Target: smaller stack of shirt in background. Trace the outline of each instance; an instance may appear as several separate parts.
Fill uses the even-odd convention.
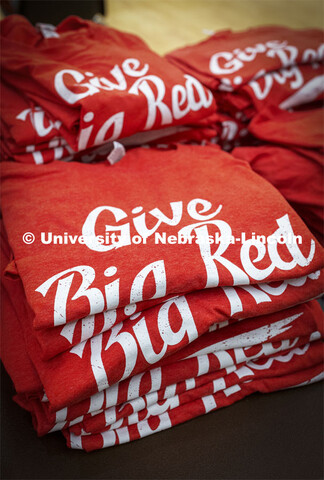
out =
[[[223,138],[227,143],[222,145],[231,151],[235,147],[233,154],[249,162],[254,170],[273,184],[296,210],[317,238],[323,245],[324,237],[323,227],[324,217],[323,174],[323,136],[324,126],[323,103],[324,80],[323,69],[324,47],[322,30],[293,30],[281,27],[260,27],[237,33],[227,31],[218,33],[203,42],[177,50],[167,55],[168,59],[186,72],[196,76],[213,91],[219,108],[230,116],[224,123]]]
[[[219,120],[225,124],[220,139],[227,150],[239,145],[235,141],[244,142],[251,145],[254,136],[248,135],[248,124],[260,111],[269,106],[275,106],[287,110],[306,106],[319,107],[323,98],[323,68],[322,64],[324,56],[323,32],[315,29],[297,30],[275,26],[254,28],[241,32],[222,31],[199,43],[176,50],[165,56],[168,60],[197,78],[207,87],[211,89],[217,102],[219,112],[228,116]]]

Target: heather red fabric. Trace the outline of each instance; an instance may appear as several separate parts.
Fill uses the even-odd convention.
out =
[[[241,33],[223,32],[198,45],[179,50],[167,57],[183,71],[152,52],[138,37],[71,16],[51,31],[33,27],[22,17],[12,15],[1,23],[3,85],[0,151],[6,161],[2,163],[1,287],[3,291],[1,357],[16,386],[16,402],[30,412],[38,435],[63,430],[68,446],[89,451],[138,439],[234,402],[256,391],[267,392],[314,382],[323,378],[323,311],[314,299],[323,292],[324,251],[293,208],[299,213],[321,242],[320,225],[323,215],[320,183],[322,121],[320,109],[302,110],[319,105],[323,97],[322,32],[314,30],[295,31],[279,27],[262,27]],[[144,143],[158,148],[132,148],[118,164],[107,168],[114,139],[129,147]],[[216,146],[206,144],[206,138],[228,150],[234,146],[250,145],[229,155]],[[202,142],[204,146],[180,146],[173,142]],[[77,160],[84,163],[64,163],[56,160]],[[115,245],[107,237],[118,234]],[[276,142],[291,148],[277,148]]]
[[[192,403],[201,397],[225,387],[225,397],[230,395],[232,382],[235,378],[229,375],[233,366],[248,361],[246,369],[241,370],[239,377],[251,374],[251,360],[258,373],[259,358],[261,362],[261,370],[273,364],[271,358],[279,352],[284,352],[280,356],[280,362],[290,361],[291,356],[305,354],[308,350],[307,342],[311,340],[316,342],[311,347],[307,358],[303,356],[302,369],[307,368],[322,356],[322,347],[315,341],[323,334],[317,330],[322,328],[322,312],[316,301],[269,317],[247,320],[227,326],[223,323],[219,328],[202,337],[182,351],[182,356],[167,359],[171,362],[176,359],[178,371],[185,377],[184,367],[188,367],[190,363],[185,363],[181,367],[181,362],[195,363],[196,374],[201,375],[201,379],[197,381],[190,376],[194,370],[185,369],[190,380],[180,385],[156,394],[161,400],[154,404],[155,396],[146,396],[147,409],[136,411],[142,402],[136,395],[149,387],[152,393],[154,377],[156,382],[158,377],[157,372],[160,368],[160,378],[165,380],[166,367],[160,366],[149,373],[150,383],[143,381],[142,374],[136,380],[132,377],[120,392],[128,392],[128,399],[135,396],[134,402],[128,407],[122,406],[125,416],[121,416],[122,426],[115,422],[108,430],[122,428],[128,425],[141,425],[142,419],[157,412],[172,412],[180,402],[181,415],[176,417],[185,421],[187,413],[192,411]],[[40,435],[58,429],[71,427],[69,431],[70,438],[75,439],[75,432],[82,432],[84,427],[91,433],[101,427],[103,419],[112,419],[116,409],[109,409],[103,414],[93,415],[100,404],[117,404],[120,390],[114,386],[102,393],[106,398],[97,394],[87,401],[51,414],[46,403],[20,395],[17,399],[18,403],[32,412],[34,417],[34,424]],[[265,334],[267,339],[274,339],[273,343],[258,344],[254,342],[265,341]],[[11,285],[18,282],[4,277],[5,284]],[[174,363],[169,363],[174,378],[176,370]],[[215,375],[203,377],[206,372],[216,371]],[[223,378],[219,374],[224,373],[225,364],[227,376]],[[51,368],[49,363],[49,375],[58,367]],[[10,338],[15,339],[15,332],[11,331]],[[236,381],[234,391],[241,388]],[[162,401],[161,397],[168,397],[169,401]],[[267,327],[262,334],[262,325]],[[85,415],[88,411],[92,411],[92,415]],[[174,390],[176,397],[170,395]],[[38,357],[36,350],[34,360]],[[296,370],[294,366],[289,372]],[[317,367],[318,374],[322,371]],[[231,350],[227,348],[237,346]],[[262,375],[262,381],[260,385],[264,385]],[[129,440],[136,439],[130,436]],[[92,448],[101,448],[97,445]],[[72,419],[67,421],[69,415]],[[258,328],[253,331],[253,326]],[[210,354],[204,353],[211,350]],[[9,319],[8,314],[4,318]],[[9,323],[13,327],[15,323]],[[287,348],[288,358],[285,352]]]
[[[278,85],[273,81],[273,87],[271,82],[267,82],[267,76],[263,79],[259,79],[254,82],[250,82],[248,88],[254,89],[254,96],[251,95],[255,109],[259,111],[269,104],[274,104],[285,110],[296,109],[304,106],[323,102],[323,86],[324,72],[322,63],[314,62],[308,65],[301,65],[295,69],[293,76],[289,68],[280,70],[277,77]],[[285,74],[290,80],[282,87],[280,86],[285,78]],[[270,99],[266,100],[266,94],[270,95]],[[277,79],[274,73],[272,78]],[[261,83],[261,89],[259,89]]]
[[[323,315],[317,302],[312,302],[308,305],[303,305],[275,314],[225,325],[229,322],[213,326],[208,334],[204,335],[178,353],[161,362],[157,363],[153,372],[149,373],[149,382],[143,380],[141,374],[137,379],[133,378],[126,384],[112,386],[97,399],[95,395],[90,401],[80,403],[58,412],[53,416],[45,403],[27,398],[23,395],[17,396],[18,403],[34,413],[35,425],[41,434],[71,425],[80,417],[91,411],[92,413],[102,405],[113,405],[128,400],[141,393],[154,390],[153,379],[160,378],[159,385],[169,385],[174,380],[188,379],[195,375],[202,375],[208,372],[220,371],[220,369],[229,368],[236,364],[274,355],[279,352],[305,345],[310,340],[314,341],[322,336],[322,319]],[[57,356],[53,361],[42,364],[38,359],[37,345],[30,342],[30,334],[23,328],[29,352],[37,369],[45,380],[45,390],[49,393],[53,388],[47,388],[48,382],[56,382],[56,388],[63,389],[66,376],[70,378],[71,385],[76,396],[82,395],[82,389],[78,391],[77,371],[70,377],[68,363],[73,363],[72,351],[66,355],[66,362],[57,362]],[[78,369],[80,378],[85,383],[89,381],[85,359],[84,366]],[[18,331],[13,328],[15,323],[10,323],[13,329],[9,332],[10,338],[15,339]],[[12,281],[3,279],[9,290]],[[7,311],[5,317],[9,323],[10,318]],[[23,372],[17,372],[21,375],[26,375],[26,367]],[[109,367],[103,356],[105,368]],[[115,368],[122,362],[121,356]],[[185,383],[186,388],[193,382]],[[125,349],[125,356],[130,354]],[[26,317],[20,314],[19,319]],[[62,374],[56,371],[61,368]],[[271,339],[274,343],[266,343]],[[16,356],[20,355],[16,348]],[[75,396],[74,403],[79,399]],[[178,393],[182,392],[179,386]]]
[[[176,50],[167,55],[168,60],[177,65],[186,72],[196,76],[213,91],[219,111],[230,116],[230,121],[224,127],[219,143],[228,150],[247,144],[244,138],[238,138],[224,144],[221,138],[229,135],[234,137],[238,129],[237,123],[242,121],[246,123],[261,111],[262,123],[259,128],[257,124],[259,120],[255,120],[256,129],[260,134],[257,138],[267,138],[272,129],[280,139],[285,139],[285,124],[287,117],[279,109],[287,110],[308,107],[323,103],[323,85],[324,73],[322,64],[324,52],[322,43],[323,35],[322,30],[294,30],[287,28],[271,26],[254,28],[241,32],[224,31],[218,33],[199,43]],[[313,142],[315,135],[305,124],[312,123],[321,137],[324,122],[318,111],[313,120],[302,121],[302,116],[295,118],[295,126],[283,144],[290,144],[292,135],[297,138],[300,126],[304,130],[296,144]],[[272,125],[264,123],[263,110],[267,107],[274,112]],[[247,139],[250,145],[256,144],[249,135]],[[317,136],[316,142],[321,144],[321,138]],[[242,128],[245,136],[245,127]],[[254,133],[253,126],[250,132]]]
[[[324,244],[323,225],[324,218],[323,181],[323,158],[322,154],[315,151],[311,151],[307,149],[290,149],[277,146],[267,145],[255,147],[242,147],[234,149],[232,154],[247,161],[255,171],[277,188],[280,192],[297,212],[322,245]],[[296,130],[295,137],[302,136],[302,130],[299,135]],[[290,141],[287,136],[287,143]],[[282,133],[284,136],[285,128]],[[277,131],[279,137],[279,128]]]
[[[178,146],[172,150],[144,149],[133,149],[112,169],[103,164],[89,165],[54,162],[46,166],[20,165],[11,162],[3,166],[2,204],[4,222],[16,263],[9,266],[21,276],[28,304],[35,314],[34,328],[52,327],[104,311],[113,311],[118,307],[176,294],[218,286],[248,285],[262,282],[281,281],[311,274],[323,267],[323,257],[321,248],[295,213],[276,190],[252,171],[245,161],[237,160],[213,146]],[[229,242],[228,235],[240,236],[243,231],[249,240],[253,233],[267,236],[284,232],[302,236],[302,245],[274,244],[265,249],[258,243],[259,258],[257,263],[251,261],[250,242]],[[188,232],[197,235],[206,242],[179,244],[157,244],[155,233],[167,236]],[[57,234],[82,235],[85,243],[62,245],[41,243],[41,232]],[[93,236],[116,232],[123,238],[118,245],[98,245]],[[223,234],[224,240],[216,245],[208,245],[207,235]],[[34,233],[36,240],[31,244],[25,244],[22,239],[25,231]],[[136,314],[136,306],[130,306],[123,312],[128,316]],[[141,244],[130,243],[129,238],[140,233]],[[114,315],[106,320],[111,325],[117,321]],[[245,203],[242,209],[242,197]]]
[[[209,345],[212,339],[211,335],[207,333],[179,352],[160,362],[153,368],[110,387],[103,391],[95,394],[89,399],[70,406],[64,413],[64,420],[69,421],[77,417],[130,401],[138,396],[142,396],[173,384],[185,381],[191,378],[201,376],[208,372],[218,371],[222,375],[230,370],[236,363],[266,356],[279,349],[292,347],[295,341],[286,343],[275,342],[273,346],[265,347],[261,346],[246,347],[243,352],[241,348],[231,349],[227,352],[214,354],[211,347],[207,350],[212,352],[199,354],[199,348],[206,347],[206,341]],[[302,310],[308,314],[305,318],[314,318],[316,322],[315,330],[319,329],[322,336],[322,327],[319,322],[322,315],[319,305],[313,301],[309,306],[305,304],[301,307],[296,307],[292,312],[299,314]],[[229,321],[211,326],[210,331],[214,332],[217,328],[224,328]],[[267,316],[270,320],[284,316],[280,313],[275,316]],[[46,413],[50,414],[48,408]]]
[[[0,222],[0,259],[1,281],[1,303],[0,329],[1,333],[0,352],[0,356],[14,384],[16,392],[28,397],[31,394],[35,394],[43,389],[41,382],[27,352],[25,341],[21,331],[20,323],[15,309],[13,303],[20,299],[10,297],[7,292],[3,281],[2,280],[4,270],[12,256],[2,222]]]
[[[181,378],[192,378],[192,375],[202,375],[209,371],[218,371],[226,366],[227,370],[234,365],[271,355],[287,349],[304,345],[310,339],[314,341],[322,335],[322,312],[316,301],[311,303],[269,316],[256,318],[233,324],[226,322],[212,326],[209,333],[201,337],[177,354],[162,362],[158,362],[154,372],[149,373],[149,382],[144,382],[141,374],[138,379],[132,378],[126,385],[125,381],[120,385],[111,387],[98,398],[94,397],[87,401],[58,412],[53,416],[48,409],[47,405],[24,395],[17,396],[18,403],[28,409],[33,411],[35,425],[41,434],[71,425],[89,411],[93,412],[100,407],[100,403],[109,406],[123,401],[122,395],[126,395],[125,400],[129,399],[146,391],[152,391],[154,378],[161,377],[160,385],[170,385],[175,378],[178,384]],[[7,310],[4,318],[10,326],[8,336],[14,341],[15,362],[19,361],[20,353],[14,338],[23,338],[15,327],[14,319]],[[36,344],[31,344],[24,327],[23,329],[27,343],[27,349],[31,346],[30,354],[38,369],[42,372],[42,366],[39,360]],[[13,284],[17,284],[17,280],[2,278],[9,292]],[[28,364],[22,369],[15,373],[26,379],[28,378]],[[51,377],[58,367],[47,362],[48,377]],[[68,373],[68,369],[64,370],[61,382],[58,377],[50,379],[56,381],[62,386],[62,380]],[[272,338],[274,343],[258,345],[258,342]],[[26,319],[26,315],[18,309],[18,317]],[[19,296],[13,294],[14,298],[19,302]],[[39,391],[38,398],[42,398],[43,394]],[[87,382],[86,374],[82,381]],[[186,387],[193,382],[185,383]],[[174,364],[179,361],[183,365]],[[181,385],[177,391],[181,393]],[[79,368],[80,373],[85,369]],[[7,366],[6,355],[4,361]],[[156,375],[159,369],[161,374]]]
[[[168,59],[199,78],[203,83],[213,90],[233,91],[239,89],[248,82],[268,73],[278,71],[283,68],[289,68],[292,77],[294,65],[307,64],[323,60],[323,49],[322,45],[323,37],[322,31],[318,29],[295,30],[284,27],[270,26],[251,28],[242,32],[223,31],[215,34],[200,43],[175,50],[167,55]]]
[[[322,365],[320,364],[310,368],[301,370],[293,373],[252,381],[245,382],[241,385],[234,385],[223,391],[207,395],[172,409],[159,415],[153,415],[133,425],[104,431],[98,434],[88,434],[76,435],[68,430],[63,431],[69,447],[88,451],[120,444],[138,439],[166,429],[203,414],[208,413],[219,408],[230,405],[248,395],[258,391],[265,393],[310,383],[317,381],[321,378]]]
[[[1,286],[1,348],[0,355],[5,367],[11,378],[14,384],[16,392],[28,398],[30,396],[37,396],[38,392],[42,392],[43,387],[36,370],[33,365],[27,352],[24,339],[21,333],[21,329],[20,324],[13,307],[10,299],[2,285]]]
[[[265,284],[255,285],[252,289],[247,287],[239,288],[216,288],[194,294],[189,294],[184,298],[174,302],[170,311],[172,315],[172,325],[177,326],[176,318],[182,319],[184,312],[180,305],[187,303],[196,324],[197,331],[200,335],[210,326],[215,329],[218,325],[222,326],[242,317],[242,311],[246,317],[263,314],[292,306],[320,294],[322,290],[322,280],[319,272],[299,279],[285,281],[275,286]],[[83,352],[82,345],[93,336],[97,335],[110,329],[113,324],[112,319],[116,324],[115,331],[120,329],[118,336],[125,336],[124,332],[130,332],[126,335],[132,335],[135,343],[138,337],[132,329],[132,324],[128,321],[121,325],[120,321],[128,318],[123,309],[119,309],[115,312],[100,314],[69,323],[65,326],[39,330],[33,330],[32,321],[33,315],[27,305],[22,286],[19,279],[15,280],[7,276],[3,281],[15,304],[18,318],[24,318],[23,331],[27,329],[27,337],[32,338],[30,346],[31,356],[36,356],[36,364],[42,358],[46,360],[75,346],[72,352]],[[144,311],[145,320],[158,352],[161,348],[160,329],[156,322],[165,307],[163,305]],[[6,248],[6,238],[2,239],[4,254],[8,260],[10,254]],[[183,326],[184,331],[191,325],[185,322]],[[139,346],[143,350],[147,340]],[[161,302],[158,298],[154,303]],[[9,263],[4,259],[3,264]],[[118,359],[115,365],[119,366]],[[198,339],[194,342],[197,346]],[[219,322],[212,326],[213,322]],[[182,338],[183,342],[188,340]]]
[[[2,21],[1,38],[3,55],[2,60],[2,72],[4,80],[19,91],[23,91],[25,97],[43,109],[50,118],[58,122],[73,136],[73,141],[67,139],[73,149],[79,151],[143,131],[174,125],[192,124],[214,112],[216,107],[212,94],[197,79],[185,74],[150,50],[144,42],[134,35],[126,33],[75,17],[69,17],[58,26],[53,37],[45,38],[23,17],[12,15]]]
[[[204,379],[200,377],[201,382],[192,379],[192,383],[187,382],[179,393],[169,396],[170,389],[159,400],[157,394],[139,398],[132,402],[122,405],[118,408],[111,408],[95,415],[86,415],[81,422],[70,427],[70,431],[79,436],[83,432],[94,434],[106,430],[112,430],[137,423],[150,416],[164,413],[192,401],[220,391],[230,391],[231,387],[238,388],[240,384],[265,378],[278,377],[283,373],[288,374],[320,365],[323,359],[323,343],[319,341],[312,344],[306,344],[301,347],[294,348],[284,353],[260,360],[248,362],[222,377],[217,373],[206,375]],[[283,369],[279,362],[287,363]],[[292,362],[290,361],[296,354],[297,358]],[[274,363],[274,368],[270,368]]]
[[[78,345],[69,351],[46,361],[41,360],[40,350],[32,326],[27,320],[32,318],[23,307],[23,302],[19,302],[15,305],[22,332],[12,332],[12,336],[23,333],[28,353],[40,377],[50,403],[51,410],[55,411],[77,403],[129,377],[145,371],[153,364],[158,367],[185,358],[215,351],[254,345],[265,342],[274,337],[278,342],[277,349],[292,347],[285,340],[300,337],[303,344],[309,340],[309,335],[321,329],[322,312],[316,302],[311,308],[298,307],[269,316],[263,316],[230,325],[208,334],[208,338],[198,338],[213,324],[230,317],[224,313],[220,317],[220,305],[213,297],[213,291],[219,289],[211,289],[205,292],[199,292],[167,302],[161,306],[153,307],[140,316],[117,325],[110,330]],[[276,310],[285,305],[285,293],[291,301],[287,285],[281,284],[276,287],[264,285],[263,295],[258,297],[259,305],[254,309],[256,316],[265,311],[264,302],[269,303],[270,297],[264,291],[275,294],[270,308]],[[322,279],[312,280],[310,286],[304,278],[303,299],[307,298],[307,286],[311,296],[322,291]],[[4,282],[11,298],[23,298],[19,293],[19,281],[3,278]],[[251,310],[246,306],[243,314],[240,310],[240,316],[251,316]],[[275,324],[273,333],[268,327],[270,317]],[[246,361],[246,357],[242,356],[235,363]],[[281,332],[280,326],[290,325]],[[190,341],[194,344],[182,350]],[[217,369],[222,368],[221,357]],[[260,354],[258,347],[254,353]],[[173,356],[167,359],[173,352]]]
[[[151,367],[153,363],[157,365],[160,358],[166,358],[186,345],[184,341],[169,349],[165,354],[163,346],[158,352],[153,354],[152,347],[156,349],[157,341],[145,342],[138,338],[142,348],[137,347],[130,330],[125,328],[114,343],[114,337],[115,331],[110,332],[103,336],[95,337],[80,348],[70,352],[64,353],[44,363],[38,360],[35,354],[29,349],[30,354],[42,380],[52,410],[57,410],[81,401],[124,379],[142,372]],[[308,336],[315,331],[314,325],[307,322],[307,316],[303,316],[299,323],[295,318],[290,321],[296,320],[294,325],[303,344],[308,340]],[[277,349],[288,347],[290,342],[283,342],[288,340],[295,330],[291,328],[286,336],[278,337]],[[220,334],[221,340],[214,345],[209,346],[210,351],[227,348],[222,343],[231,345],[230,341],[226,342]],[[249,346],[252,344],[243,336],[241,347]],[[300,334],[297,329],[300,323],[304,324],[300,328]],[[281,319],[282,323],[288,322],[287,318]],[[32,342],[28,340],[27,349]],[[284,338],[281,345],[279,338]],[[244,331],[244,324],[241,329]],[[225,336],[226,332],[221,332]],[[148,353],[150,348],[152,353]],[[321,314],[318,319],[322,318]]]
[[[311,344],[307,343],[307,336],[302,339],[297,338],[288,343],[294,348],[279,349],[278,342],[270,343],[258,346],[259,352],[252,355],[249,347],[242,349],[250,354],[246,363],[235,364],[233,359],[231,365],[225,368],[215,368],[217,356],[221,356],[220,352],[191,358],[191,363],[195,365],[195,371],[198,376],[190,377],[186,365],[186,361],[178,361],[171,365],[178,370],[179,375],[176,382],[155,390],[151,380],[151,387],[147,394],[139,394],[139,386],[143,387],[142,380],[144,373],[139,380],[136,376],[131,378],[128,383],[128,399],[124,402],[118,403],[118,399],[121,389],[119,384],[107,391],[107,408],[104,402],[95,401],[95,397],[55,412],[50,411],[48,402],[34,397],[27,398],[22,394],[14,396],[17,403],[32,414],[34,427],[39,435],[43,435],[68,428],[75,434],[79,434],[83,431],[93,433],[104,428],[114,429],[126,424],[135,423],[147,414],[147,408],[160,408],[164,404],[167,409],[172,408],[180,396],[184,404],[197,393],[197,389],[211,382],[217,381],[220,390],[238,383],[238,379],[244,377],[244,381],[250,378],[262,377],[266,368],[277,358],[280,351],[279,359],[288,360],[295,355],[301,355],[299,368],[306,368],[321,363],[323,359],[323,346],[320,340],[315,341],[315,334]],[[230,357],[232,350],[222,352],[223,358]],[[161,367],[161,378],[167,368]],[[233,350],[238,356],[239,349]],[[181,380],[185,373],[188,378]],[[164,401],[169,399],[169,403]]]
[[[282,343],[278,348],[288,348],[293,346],[283,340],[304,337],[322,328],[321,323],[322,314],[319,305],[314,301],[312,306],[296,307],[289,310],[236,323],[221,324],[222,328],[218,328],[214,324],[228,319],[231,315],[225,311],[221,314],[219,298],[213,294],[224,289],[212,289],[178,298],[144,312],[145,316],[130,319],[107,332],[82,343],[70,351],[55,357],[49,361],[42,361],[38,342],[35,337],[32,325],[32,318],[24,306],[23,292],[20,280],[3,277],[3,282],[11,298],[15,299],[16,315],[21,328],[17,330],[11,326],[10,336],[14,342],[17,335],[21,338],[23,333],[27,351],[41,379],[53,410],[57,410],[79,402],[121,380],[145,370],[153,363],[158,367],[191,357],[224,349],[250,346],[265,342],[274,336],[275,340]],[[258,302],[253,311],[246,300],[244,313],[239,309],[239,315],[249,316],[255,312],[259,315],[268,309],[272,311],[284,307],[286,295],[290,302],[297,299],[290,291],[296,289],[301,293],[304,300],[321,292],[322,280],[317,276],[271,286],[264,284],[260,290],[255,289],[254,294]],[[161,325],[163,309],[169,317],[162,321],[171,336],[176,336],[171,341],[162,334]],[[261,327],[269,324],[269,317],[271,322],[277,322],[279,330],[275,329],[271,336],[268,328],[264,332]],[[289,324],[278,337],[280,331],[279,324]],[[10,315],[6,314],[4,318],[10,330]],[[236,364],[246,360],[246,356],[236,358]],[[207,335],[197,338],[210,327],[211,331]],[[189,362],[189,377],[192,376],[192,367]],[[220,357],[218,369],[224,366]],[[188,342],[193,344],[183,349]],[[25,376],[25,371],[16,373]],[[261,354],[258,348],[254,353]],[[174,352],[173,357],[165,358]],[[215,305],[215,309],[211,310],[211,305]],[[73,378],[73,389],[70,383]],[[180,349],[179,354],[174,353]]]
[[[307,369],[314,366],[319,366],[323,359],[323,346],[320,340],[283,351],[280,355],[276,354],[247,362],[247,363],[216,371],[194,378],[190,378],[185,381],[170,385],[163,389],[149,393],[142,397],[137,397],[125,403],[111,407],[103,411],[89,413],[80,416],[69,422],[64,420],[55,424],[47,422],[48,412],[41,414],[40,403],[36,406],[35,401],[32,408],[30,402],[22,407],[32,410],[34,425],[40,435],[53,431],[69,428],[69,431],[76,435],[87,432],[92,434],[104,430],[112,430],[129,425],[135,424],[149,416],[163,413],[207,394],[228,389],[243,382],[275,376],[282,374],[282,370],[274,369],[268,373],[268,370],[275,361],[285,363],[285,373],[292,373],[302,369]],[[295,356],[299,357],[293,362],[289,361]]]
[[[12,148],[16,148],[17,151],[25,151],[25,147],[29,145],[41,144],[45,144],[54,138],[62,135],[60,131],[62,127],[61,122],[53,122],[43,110],[24,96],[23,91],[19,92],[12,88],[3,81],[1,83],[1,93],[0,98],[2,130],[2,137],[12,141],[13,143]]]
[[[269,106],[275,106],[282,109],[290,109],[312,104],[323,100],[323,67],[319,68],[318,62],[307,65],[301,65],[293,67],[283,68],[278,71],[268,73],[252,80],[234,93],[229,92],[224,99],[222,93],[216,91],[215,96],[217,101],[221,102],[224,107],[225,111],[242,111],[247,118],[253,117],[256,113],[261,111]]]
[[[58,160],[69,161],[73,160],[88,163],[107,159],[112,147],[112,142],[107,142],[100,146],[76,152],[70,146],[73,142],[73,134],[62,126],[62,122],[48,117],[48,112],[24,97],[22,92],[18,92],[2,82],[1,98],[1,137],[0,148],[2,160],[14,160],[19,162],[40,164]],[[121,140],[125,147],[132,147],[144,144],[184,142],[198,142],[214,138],[217,132],[215,124],[218,117],[216,112],[190,125],[166,127],[158,130],[137,133]]]
[[[246,317],[268,313],[295,305],[321,294],[322,290],[322,276],[319,271],[301,278],[284,281],[274,288],[269,284],[254,285],[253,289],[245,287],[241,288],[217,288],[190,294],[186,294],[186,300],[195,319],[201,333],[214,322],[226,322],[230,315],[234,319],[242,317],[242,311]],[[39,347],[39,356],[45,360],[52,358],[59,353],[66,351],[80,343],[86,342],[91,337],[108,331],[114,326],[121,326],[123,321],[123,328],[127,328],[129,316],[126,315],[122,308],[116,312],[106,313],[88,317],[69,323],[65,326],[51,328],[34,331],[34,335],[37,339]],[[160,305],[156,307],[152,307],[142,310],[146,320],[150,327],[152,336],[159,338],[156,321],[163,312],[164,307]],[[181,318],[183,314],[181,307],[182,300],[173,302],[172,315]],[[24,303],[25,299],[20,289],[13,294]],[[27,306],[28,317],[32,320],[33,316]],[[277,294],[281,294],[279,303],[277,298]],[[199,315],[204,312],[202,319]],[[233,302],[235,297],[237,303]],[[172,304],[171,300],[168,305]]]
[[[266,142],[279,144],[284,146],[323,150],[323,132],[324,126],[323,109],[320,108],[308,110],[291,112],[284,111],[274,106],[272,106],[258,113],[250,123],[248,127],[249,132],[261,140]],[[321,166],[323,166],[323,156],[319,156]]]
[[[26,147],[37,146],[38,149],[42,149],[52,140],[60,137],[65,138],[67,142],[73,142],[73,133],[65,128],[62,122],[52,117],[49,113],[27,97],[26,97],[23,89],[19,90],[8,84],[1,77],[1,93],[0,97],[2,130],[1,134],[2,138],[6,140],[6,143],[11,142],[12,151],[19,153],[26,151]],[[67,115],[69,110],[62,104],[62,110]]]

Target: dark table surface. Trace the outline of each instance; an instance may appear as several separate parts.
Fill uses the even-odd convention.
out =
[[[23,410],[12,401],[13,388],[10,379],[2,367],[1,372],[2,401],[1,406],[1,479],[196,479],[323,479],[323,387],[322,383],[265,395],[255,394],[231,406],[198,418],[168,430],[131,443],[90,453],[70,450],[66,447],[64,437],[59,433],[54,433],[41,438],[37,437],[32,427],[29,413]]]

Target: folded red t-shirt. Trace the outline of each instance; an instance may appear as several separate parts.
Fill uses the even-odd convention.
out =
[[[122,380],[146,370],[153,364],[160,366],[197,355],[204,355],[209,352],[220,350],[220,356],[216,355],[218,362],[217,368],[224,368],[223,362],[228,357],[226,366],[231,365],[231,355],[223,350],[254,346],[276,339],[278,350],[293,347],[289,340],[298,337],[302,344],[309,340],[309,336],[322,328],[319,322],[321,315],[320,307],[315,303],[311,308],[304,306],[272,314],[270,322],[274,323],[273,328],[269,326],[269,316],[259,317],[265,312],[273,312],[319,294],[322,290],[322,281],[319,275],[310,274],[309,278],[305,277],[271,285],[263,284],[243,289],[244,294],[240,297],[234,288],[217,288],[197,292],[173,299],[158,306],[150,308],[141,314],[136,314],[109,330],[77,345],[70,350],[47,361],[42,360],[39,346],[32,323],[33,318],[29,309],[25,308],[22,287],[19,279],[3,278],[4,284],[11,298],[15,299],[15,310],[21,328],[17,331],[13,329],[10,333],[13,339],[18,335],[24,335],[27,351],[39,375],[49,400],[51,410],[55,411],[80,402],[93,395],[104,390]],[[213,324],[225,321],[232,315],[239,318],[259,315],[256,319],[231,324],[199,339]],[[243,352],[238,352],[238,358],[235,351],[231,353],[236,357],[236,363],[244,362],[247,358]],[[61,335],[71,324],[67,324],[62,330]],[[267,348],[267,354],[275,353]],[[192,345],[183,350],[191,341]],[[257,349],[256,353],[263,353]]]
[[[79,151],[143,131],[158,129],[169,126],[191,124],[213,113],[216,108],[212,93],[195,78],[183,72],[163,58],[152,52],[143,41],[134,35],[122,32],[76,17],[68,17],[55,30],[56,34],[47,39],[23,17],[12,15],[3,20],[1,25],[2,59],[2,71],[4,80],[39,106],[53,119],[73,135],[73,142],[69,142],[74,149]]]
[[[124,443],[138,439],[169,428],[185,421],[210,412],[219,408],[230,405],[250,394],[259,391],[263,393],[268,393],[273,391],[305,385],[318,381],[323,378],[321,364],[316,365],[306,369],[302,369],[291,373],[285,374],[285,364],[281,364],[281,368],[276,368],[277,374],[281,369],[282,375],[244,382],[240,385],[235,385],[217,393],[217,385],[215,385],[215,393],[207,395],[174,408],[159,415],[153,415],[132,425],[119,428],[112,430],[108,429],[96,434],[89,434],[82,432],[82,435],[76,435],[68,429],[62,431],[65,436],[69,447],[77,449],[83,449],[90,451]],[[295,357],[289,361],[293,362],[299,357]]]
[[[270,26],[252,28],[241,32],[232,32],[228,30],[216,33],[200,43],[175,50],[167,55],[168,59],[188,72],[196,76],[207,86],[213,90],[232,91],[239,89],[250,81],[267,73],[272,72],[302,64],[307,64],[323,60],[323,35],[321,30],[317,29],[294,30],[286,27]]]
[[[7,268],[21,277],[28,303],[35,315],[34,326],[39,328],[56,326],[91,315],[125,306],[126,316],[134,315],[138,302],[201,289],[220,286],[249,285],[262,282],[280,281],[312,274],[323,266],[322,250],[303,223],[279,193],[266,181],[252,171],[245,161],[235,159],[214,146],[178,146],[171,150],[137,149],[129,151],[119,163],[110,168],[104,163],[93,165],[73,164],[57,162],[42,166],[8,163],[2,167],[2,206],[4,222],[15,261]],[[262,239],[253,241],[253,233],[272,240],[262,245]],[[62,244],[51,241],[51,235],[61,235]],[[35,235],[35,241],[31,244],[28,231]],[[210,245],[209,234],[216,241]],[[117,242],[113,243],[113,234],[117,235]]]
[[[279,144],[284,146],[306,148],[321,150],[323,149],[323,130],[324,126],[323,109],[319,108],[301,111],[288,112],[278,108],[275,105],[263,110],[253,118],[248,127],[249,132],[261,140],[271,143]],[[322,165],[323,165],[323,157],[319,157]]]

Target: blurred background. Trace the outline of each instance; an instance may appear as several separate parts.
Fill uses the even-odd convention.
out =
[[[249,27],[264,25],[282,25],[298,28],[317,27],[322,28],[324,16],[324,0],[0,0],[1,16],[16,13],[24,15],[34,24],[38,22],[49,23],[56,25],[68,15],[75,15],[109,25],[118,29],[137,34],[148,43],[150,47],[158,53],[163,54],[173,49],[202,40],[212,33],[224,29],[243,30]]]

